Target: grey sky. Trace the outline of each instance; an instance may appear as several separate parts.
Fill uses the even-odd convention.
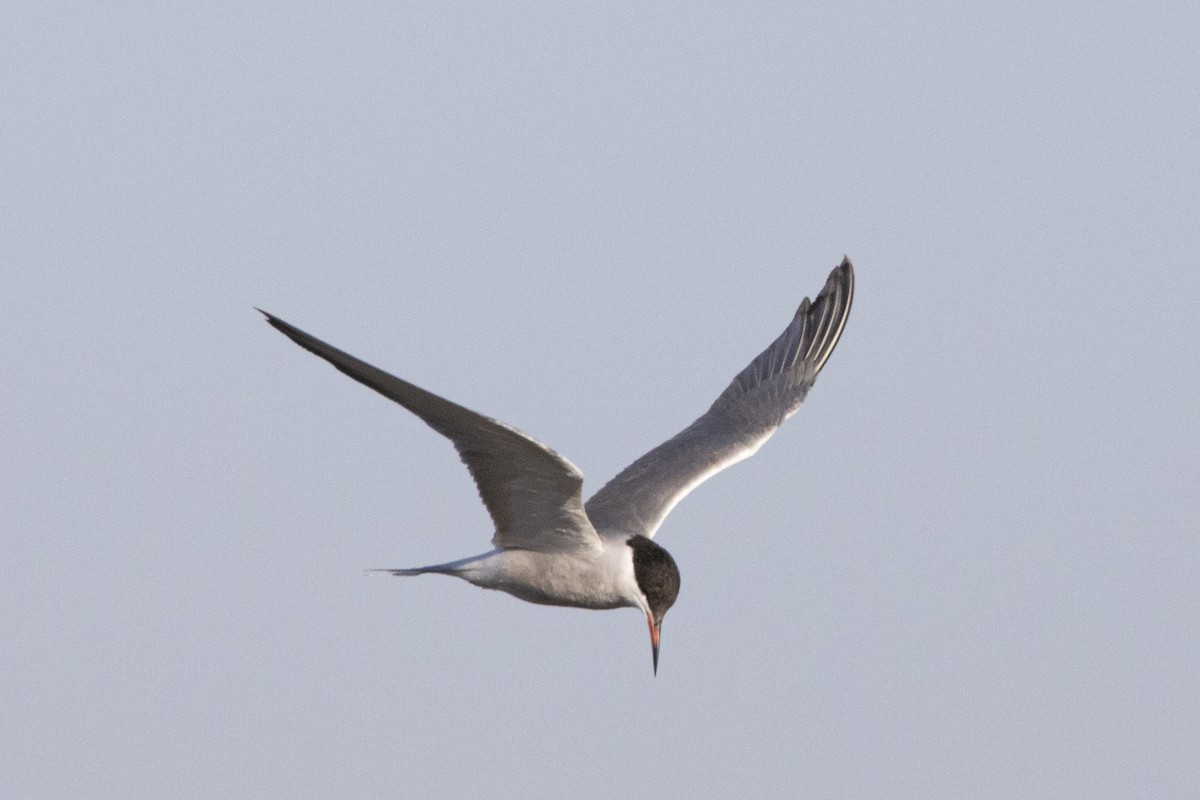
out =
[[[874,3],[833,7],[604,4],[330,5],[12,4],[0,13],[0,334],[0,531],[0,798],[684,797],[736,795],[887,798],[1196,797],[1200,743],[1200,494],[1200,269],[1200,10],[1180,4],[1005,4],[1003,8]],[[708,482],[675,509],[658,535],[683,572],[683,590],[663,629],[660,675],[653,679],[644,621],[635,613],[540,608],[449,580],[364,577],[363,568],[419,565],[483,551],[491,525],[450,445],[417,420],[284,340],[250,308],[258,304],[357,356],[535,435],[582,467],[591,489],[694,418],[779,331],[845,252],[856,262],[858,291],[847,331],[804,407],[757,456]]]

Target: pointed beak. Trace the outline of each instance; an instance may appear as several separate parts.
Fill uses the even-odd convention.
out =
[[[647,618],[649,629],[652,648],[653,664],[654,673],[656,676],[659,653],[660,631],[661,624],[656,625],[652,615],[647,614]]]

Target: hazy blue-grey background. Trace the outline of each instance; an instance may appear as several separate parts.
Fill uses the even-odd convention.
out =
[[[1200,12],[1193,3],[843,5],[543,4],[8,4],[0,14],[0,527],[0,798],[664,797],[1195,798],[1200,791],[1200,399]],[[250,309],[257,304],[372,362],[540,437],[586,471],[589,491],[696,416],[777,332],[846,252],[856,261],[859,293],[845,336],[803,410],[756,457],[706,484],[676,509],[658,536],[682,567],[683,591],[664,628],[661,671],[652,678],[645,623],[634,610],[601,613],[537,607],[449,580],[364,577],[363,568],[423,564],[483,551],[492,528],[451,446],[413,418],[286,341]]]

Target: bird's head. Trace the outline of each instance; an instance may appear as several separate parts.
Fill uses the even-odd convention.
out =
[[[650,633],[655,674],[657,670],[661,624],[666,612],[675,603],[680,587],[680,575],[674,560],[666,550],[645,536],[635,535],[630,538],[627,543],[631,550],[634,575],[640,595],[639,606],[646,615]]]

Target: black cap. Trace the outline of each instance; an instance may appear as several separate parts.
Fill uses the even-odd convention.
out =
[[[636,581],[646,599],[655,624],[659,626],[666,611],[675,603],[680,587],[680,573],[671,555],[663,548],[645,536],[637,535],[629,538],[628,543],[633,551],[633,563]]]

